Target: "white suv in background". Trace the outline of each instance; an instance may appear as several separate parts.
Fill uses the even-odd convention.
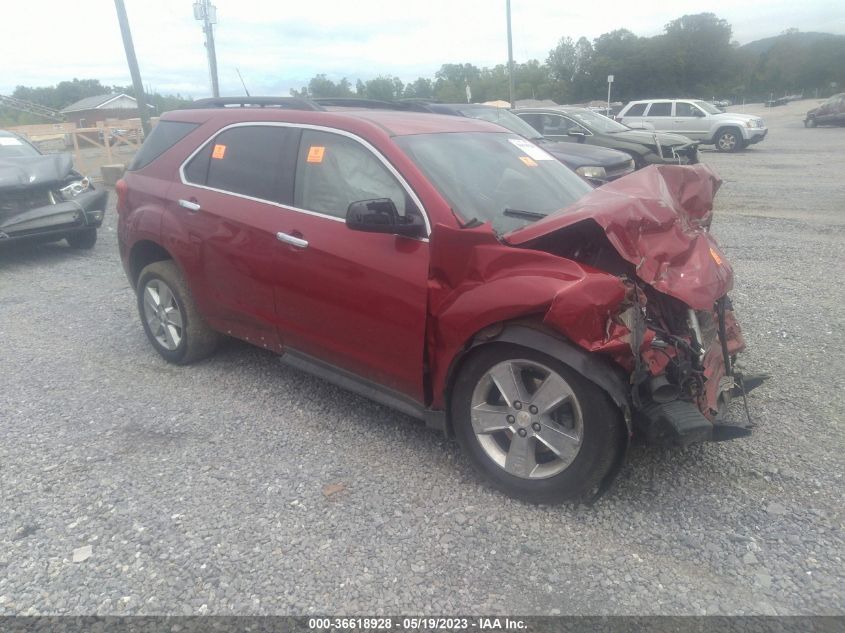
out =
[[[766,137],[768,130],[760,116],[721,111],[711,104],[701,100],[687,99],[671,100],[653,100],[633,101],[627,104],[616,117],[619,122],[631,128],[650,129],[677,133],[699,141],[704,144],[714,144],[717,150],[724,152],[738,151],[761,141]]]

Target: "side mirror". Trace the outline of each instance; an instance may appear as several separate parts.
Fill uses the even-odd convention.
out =
[[[425,235],[425,227],[420,217],[415,214],[400,216],[394,202],[388,197],[354,202],[349,205],[346,216],[346,224],[349,229],[354,230],[368,232],[393,234],[411,237],[420,237]]]
[[[579,142],[583,142],[586,137],[586,133],[581,130],[576,129],[568,130],[568,136],[575,138]]]

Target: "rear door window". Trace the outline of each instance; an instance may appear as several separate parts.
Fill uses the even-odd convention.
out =
[[[419,213],[403,187],[396,178],[373,152],[355,140],[339,134],[314,130],[303,130],[297,161],[294,200],[294,207],[344,218],[351,202],[381,198],[391,198],[401,216],[410,211]]]
[[[293,159],[299,132],[296,128],[265,125],[253,125],[231,128],[220,133],[194,156],[185,167],[184,174],[187,182],[263,200],[290,204],[295,166]]]
[[[671,116],[672,102],[655,102],[657,103],[652,103],[648,111],[648,116]]]

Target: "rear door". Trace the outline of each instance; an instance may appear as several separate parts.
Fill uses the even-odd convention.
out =
[[[282,255],[276,279],[276,306],[281,336],[290,348],[424,403],[423,372],[429,253],[429,240],[349,230],[344,219],[350,202],[378,198],[391,198],[401,214],[423,213],[416,195],[379,152],[356,137],[337,130],[303,129],[299,150],[292,155],[296,165],[293,204],[289,207],[279,231],[283,234],[277,246]]]
[[[175,252],[183,251],[187,256],[179,258],[192,281],[192,288],[203,313],[220,330],[268,349],[281,350],[274,296],[275,276],[280,260],[279,244],[276,238],[284,212],[280,205],[291,199],[294,173],[289,155],[298,145],[299,130],[293,128],[258,124],[233,126],[220,132],[189,159],[183,167],[180,181],[169,192],[170,217],[177,220],[177,225],[170,230],[163,226],[164,240],[181,242]]]
[[[643,118],[643,121],[651,124],[655,130],[666,131],[672,131],[672,101],[656,101],[650,103]]]

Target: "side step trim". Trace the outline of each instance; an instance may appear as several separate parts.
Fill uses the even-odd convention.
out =
[[[289,348],[282,355],[280,361],[289,366],[304,371],[357,394],[420,420],[427,421],[437,417],[414,400],[402,394],[308,355]],[[438,424],[428,424],[437,428]]]

